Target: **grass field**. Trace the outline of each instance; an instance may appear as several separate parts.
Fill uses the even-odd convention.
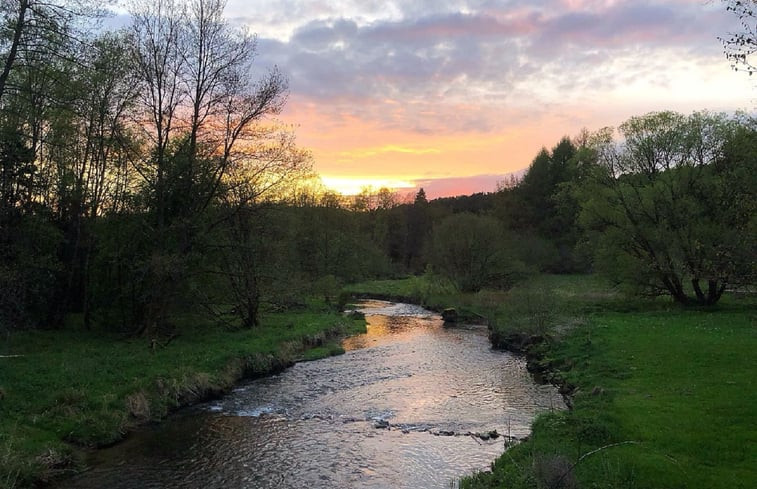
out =
[[[44,480],[76,467],[78,447],[107,445],[120,439],[134,425],[163,417],[172,409],[221,393],[243,377],[266,374],[299,359],[312,359],[341,352],[339,345],[331,340],[334,336],[364,331],[364,321],[353,321],[325,309],[263,316],[261,328],[251,330],[228,330],[222,327],[192,326],[190,321],[180,329],[182,334],[165,347],[152,350],[144,338],[123,339],[100,333],[81,331],[32,331],[14,334],[0,342],[0,488],[23,487],[35,481]]]
[[[493,475],[483,475],[468,481],[464,487],[568,487],[554,483],[567,472],[563,482],[574,478],[586,487],[629,488],[757,488],[757,391],[754,352],[757,345],[754,310],[731,304],[713,312],[677,310],[594,314],[584,325],[576,327],[547,352],[552,365],[563,370],[564,377],[579,389],[573,398],[573,411],[541,417],[535,425],[532,438],[497,461]]]
[[[577,389],[573,397],[573,410],[540,416],[534,424],[531,438],[506,452],[493,466],[493,473],[483,473],[462,481],[462,488],[702,488],[757,488],[757,301],[754,296],[727,296],[713,309],[684,309],[664,299],[645,300],[626,298],[598,278],[583,276],[540,276],[507,292],[483,292],[465,295],[450,294],[444,298],[448,307],[468,307],[489,317],[494,333],[507,334],[520,331],[547,336],[549,340],[540,346],[540,362]],[[384,289],[392,289],[389,283],[381,284]]]

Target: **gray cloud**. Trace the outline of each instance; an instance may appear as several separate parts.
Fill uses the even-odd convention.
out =
[[[556,0],[537,3],[524,0],[498,1],[335,2],[271,1],[258,2],[268,8],[262,17],[279,26],[289,25],[288,37],[261,36],[260,63],[278,65],[289,76],[292,92],[324,104],[325,110],[347,110],[356,115],[380,115],[383,100],[402,96],[404,103],[414,103],[427,112],[447,104],[447,110],[467,100],[490,105],[519,104],[530,86],[548,86],[557,91],[592,88],[609,90],[641,77],[654,77],[665,85],[667,53],[674,51],[685,61],[696,63],[722,57],[716,36],[728,30],[730,20],[717,5],[667,0],[624,2],[588,1],[579,3]],[[437,129],[415,113],[384,114],[385,124],[427,132]],[[446,123],[455,128],[476,127],[487,124],[468,114]],[[626,70],[621,74],[606,68],[622,59]]]

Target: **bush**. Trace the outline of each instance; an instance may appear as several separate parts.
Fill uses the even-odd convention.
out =
[[[526,275],[526,267],[516,256],[513,247],[500,222],[493,218],[466,213],[451,215],[434,227],[431,248],[431,263],[435,270],[453,282],[463,292],[476,292],[485,287],[504,289],[511,287],[515,282]]]
[[[532,285],[530,286],[516,288],[510,291],[498,314],[497,329],[504,333],[525,333],[533,335],[542,335],[548,332],[553,325],[557,317],[557,302],[552,292],[546,288]]]
[[[60,232],[51,224],[38,216],[27,216],[23,221],[14,226],[10,226],[7,234],[0,239],[0,332],[31,326],[45,325],[58,305],[55,297],[57,274],[61,268],[57,253],[62,237]]]

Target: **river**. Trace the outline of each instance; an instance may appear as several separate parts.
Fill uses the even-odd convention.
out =
[[[458,477],[486,468],[503,452],[505,436],[520,438],[528,434],[531,421],[541,411],[565,408],[561,398],[553,387],[536,385],[527,372],[522,358],[490,349],[485,326],[444,326],[439,316],[416,306],[368,300],[359,305],[368,322],[368,333],[344,340],[345,355],[298,364],[280,374],[244,383],[222,399],[181,411],[159,425],[138,431],[114,447],[93,452],[88,463],[91,469],[65,482],[59,487],[88,489],[213,488],[453,488]],[[474,435],[496,430],[501,437],[486,440]]]

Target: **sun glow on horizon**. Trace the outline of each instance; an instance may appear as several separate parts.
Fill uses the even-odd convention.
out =
[[[323,176],[322,174],[321,179],[324,185],[329,189],[338,192],[339,194],[347,196],[360,194],[364,189],[376,190],[383,188],[387,188],[391,190],[406,189],[413,189],[417,186],[410,181],[397,179],[375,178],[359,177],[361,178],[349,177],[343,177]]]

